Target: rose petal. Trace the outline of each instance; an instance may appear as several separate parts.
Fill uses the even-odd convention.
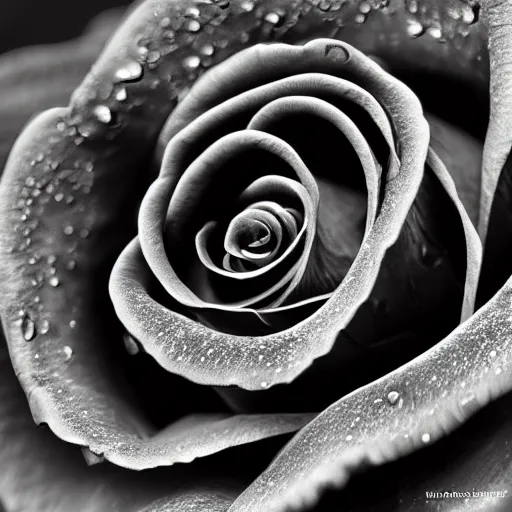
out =
[[[170,183],[180,167],[181,154],[178,148],[188,139],[188,133],[184,131],[185,139],[175,138],[170,145],[167,154],[169,158],[164,160],[162,173],[146,193],[140,210],[139,229],[142,251],[152,270],[169,294],[182,304],[190,307],[220,309],[226,310],[258,302],[284,285],[290,290],[297,279],[301,277],[307,256],[312,247],[318,200],[318,192],[317,185],[300,158],[291,146],[273,136],[252,129],[227,135],[209,148],[186,172],[198,179],[205,181],[204,174],[208,172],[208,178],[228,160],[248,149],[260,150],[274,155],[287,164],[296,172],[302,184],[289,180],[287,187],[292,188],[304,206],[306,221],[301,230],[301,236],[297,237],[282,255],[265,267],[243,274],[236,274],[233,278],[256,277],[279,265],[296,247],[304,231],[305,237],[303,254],[282,279],[271,288],[261,294],[234,305],[218,305],[203,301],[188,288],[179,278],[167,258],[164,245],[163,226],[165,215],[173,189]],[[171,222],[178,218],[177,210],[181,217],[180,201],[181,195],[188,201],[191,195],[177,192],[178,199],[170,204],[169,217]],[[172,237],[174,229],[168,229],[171,247],[179,247],[177,240]],[[129,261],[121,260],[120,265],[134,265]],[[184,176],[184,188],[187,190],[189,180]],[[125,258],[134,255],[132,251],[124,254]],[[113,271],[113,283],[117,282],[115,277],[117,270]],[[113,291],[112,295],[115,301],[118,293]],[[287,291],[279,299],[286,299]]]
[[[103,180],[114,181],[120,172],[127,184],[123,160],[117,155],[113,158],[107,143],[106,151],[92,145],[76,146],[71,138],[60,131],[59,126],[69,113],[64,109],[47,112],[33,121],[15,145],[3,176],[0,203],[4,213],[1,217],[3,265],[6,294],[3,298],[3,319],[15,367],[29,398],[36,421],[48,423],[57,435],[67,441],[89,447],[93,453],[101,454],[117,464],[137,469],[189,461],[231,446],[295,430],[307,421],[307,416],[244,416],[221,418],[205,416],[197,427],[172,428],[155,435],[119,386],[112,369],[101,323],[106,313],[98,313],[94,300],[102,294],[91,277],[97,275],[111,254],[116,254],[122,238],[110,237],[110,245],[106,242],[113,227],[119,233],[120,222],[115,220],[129,188],[124,188],[115,196],[102,186]],[[34,196],[31,206],[26,206],[25,190],[39,190],[37,183],[46,179],[45,190]],[[68,205],[64,199],[71,195],[75,199]],[[62,173],[71,167],[76,173]],[[68,266],[70,261],[76,262],[76,268]],[[21,200],[25,206],[19,210]]]
[[[140,512],[202,512],[206,511],[211,512],[225,512],[233,500],[219,493],[207,492],[194,492],[188,493],[175,499],[166,498],[159,500],[140,510]]]
[[[134,512],[156,499],[160,499],[164,496],[178,507],[189,503],[194,495],[204,500],[211,495],[212,502],[224,495],[223,502],[232,501],[243,486],[225,474],[223,480],[212,476],[212,468],[196,466],[189,471],[182,466],[171,469],[149,471],[138,473],[107,464],[87,467],[78,448],[67,444],[58,439],[48,430],[35,425],[27,405],[26,399],[14,374],[4,338],[0,335],[0,369],[2,377],[0,385],[0,435],[2,439],[0,450],[0,494],[8,510],[36,510],[40,512],[83,512],[104,510]],[[169,481],[173,481],[173,488],[169,488]]]
[[[512,426],[510,407],[512,395],[508,394],[486,406],[455,431],[438,441],[396,461],[376,467],[368,467],[362,474],[354,474],[347,486],[341,490],[328,491],[322,496],[318,505],[307,511],[324,512],[345,509],[354,512],[410,512],[418,510],[433,510],[445,512],[508,511],[512,502],[510,480],[512,469],[510,462],[509,444]]]
[[[490,71],[490,105],[491,111],[484,152],[481,199],[479,225],[479,232],[483,242],[486,239],[489,219],[492,204],[499,178],[512,147],[512,124],[510,120],[512,115],[511,98],[512,90],[510,86],[510,61],[512,54],[512,40],[509,34],[508,26],[512,19],[512,7],[508,2],[501,0],[488,0],[483,3],[489,29],[489,53],[491,66]]]
[[[367,465],[379,465],[398,458],[438,439],[461,424],[470,416],[489,402],[512,388],[508,374],[511,361],[509,327],[509,309],[511,290],[508,285],[492,300],[439,344],[409,363],[380,379],[352,393],[328,408],[299,433],[283,450],[267,470],[235,503],[230,510],[255,512],[259,510],[278,512],[292,506],[304,506],[316,501],[325,488],[330,486],[343,487],[352,474]],[[452,185],[451,194],[456,194]]]

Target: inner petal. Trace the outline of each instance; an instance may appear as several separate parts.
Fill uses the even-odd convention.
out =
[[[248,261],[258,266],[262,266],[266,264],[269,258],[275,255],[279,249],[283,240],[283,229],[278,219],[269,212],[250,207],[239,214],[230,222],[224,240],[224,248],[229,255]]]
[[[225,136],[207,149],[183,174],[169,202],[167,222],[165,226],[165,246],[163,252],[168,259],[164,260],[161,253],[157,258],[154,250],[155,238],[145,240],[141,234],[141,244],[152,270],[170,295],[186,306],[204,308],[241,308],[253,304],[253,299],[262,300],[264,291],[267,297],[285,285],[285,295],[295,284],[304,267],[312,245],[318,200],[318,189],[314,180],[296,152],[286,143],[270,135],[250,130]],[[269,173],[269,162],[271,170],[278,171],[282,176],[275,176],[274,182],[279,190],[279,180],[285,180],[295,196],[295,204],[302,204],[304,212],[308,212],[312,222],[304,222],[302,229],[301,246],[296,243],[299,258],[282,269],[276,269],[272,280],[249,286],[245,283],[230,283],[229,296],[223,299],[216,297],[214,290],[220,289],[212,284],[211,267],[216,267],[216,274],[234,276],[252,272],[239,273],[223,269],[222,258],[216,263],[210,255],[208,240],[226,219],[232,220],[238,197],[251,202],[259,186],[264,188],[267,177],[258,179],[258,174]],[[188,219],[189,229],[184,231],[191,244],[179,237],[174,229],[176,222],[183,218],[181,208],[184,203],[198,205],[196,218]],[[241,278],[256,277],[263,269],[258,269]],[[267,165],[263,167],[258,165],[264,155]],[[187,265],[175,265],[176,261],[185,261]],[[229,195],[219,193],[226,189],[230,191]],[[194,244],[194,233],[205,231],[197,236]],[[166,180],[165,174],[158,179]],[[277,283],[277,288],[268,285]],[[190,251],[195,245],[198,250]],[[157,184],[153,187],[158,190]]]

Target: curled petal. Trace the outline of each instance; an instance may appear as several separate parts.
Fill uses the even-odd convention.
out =
[[[126,189],[113,196],[104,185],[122,174],[125,181],[123,160],[117,155],[113,159],[110,148],[92,153],[87,145],[77,146],[59,127],[69,113],[65,108],[45,112],[34,120],[15,145],[4,174],[0,191],[3,270],[6,291],[2,305],[4,327],[11,351],[13,364],[27,393],[35,421],[48,424],[57,435],[66,441],[88,447],[92,452],[122,466],[138,469],[189,461],[234,445],[296,430],[309,419],[307,415],[249,416],[227,416],[209,415],[194,417],[156,433],[120,387],[119,376],[115,375],[103,325],[108,323],[108,313],[99,310],[95,301],[103,300],[92,276],[96,275],[124,241],[111,236],[110,245],[106,242],[113,225],[119,231],[118,209],[126,198]],[[70,168],[75,169],[76,174],[66,172]],[[97,209],[96,200],[104,206]]]

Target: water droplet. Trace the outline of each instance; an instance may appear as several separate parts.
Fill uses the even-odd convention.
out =
[[[165,17],[161,19],[160,23],[160,27],[164,28],[168,28],[171,24],[171,20],[169,17]]]
[[[125,333],[123,337],[123,340],[125,348],[130,355],[135,355],[139,353],[139,347],[137,343],[132,336],[127,333]]]
[[[94,108],[93,112],[95,116],[101,123],[108,124],[113,121],[112,120],[112,113],[108,106],[103,105],[99,105]]]
[[[412,38],[416,38],[420,36],[425,33],[425,28],[422,24],[415,20],[409,20],[406,30],[408,35]]]
[[[492,350],[489,355],[490,355],[491,359],[492,358],[496,357],[497,353],[495,350]]]
[[[58,278],[55,275],[48,280],[48,284],[49,282],[50,286],[55,287],[59,286],[60,282]]]
[[[348,61],[350,57],[348,50],[344,46],[340,45],[332,44],[328,44],[325,48],[325,56],[333,60],[343,63]]]
[[[418,4],[417,0],[410,0],[408,5],[407,8],[410,13],[415,14],[418,12]]]
[[[54,198],[56,202],[61,202],[64,198],[64,194],[60,192],[56,194],[55,194]]]
[[[430,442],[431,438],[430,434],[426,433],[424,433],[421,438],[422,442],[426,444]]]
[[[69,323],[70,328],[72,328],[72,329],[76,327],[77,323],[76,320],[71,320]]]
[[[159,51],[155,50],[148,53],[147,58],[147,62],[151,64],[155,64],[161,57],[161,55]]]
[[[498,375],[499,375],[503,372],[502,371],[501,367],[497,367],[495,370],[495,374]]]
[[[126,100],[127,98],[127,92],[125,88],[124,87],[120,89],[119,89],[116,94],[115,97],[117,101],[122,102]]]
[[[24,340],[27,341],[31,341],[35,338],[37,333],[34,321],[27,315],[24,315],[21,320],[21,328]]]
[[[280,23],[281,19],[281,18],[278,13],[273,12],[269,12],[271,13],[267,13],[264,18],[265,21],[274,25],[278,25]]]
[[[203,46],[200,51],[203,55],[209,56],[213,55],[214,51],[214,49],[213,45],[209,44],[207,44]]]
[[[86,239],[90,234],[90,231],[88,229],[84,228],[80,230],[79,234],[82,239]]]
[[[64,230],[63,230],[66,235],[72,235],[74,232],[74,227],[70,225],[68,225],[64,227]]]
[[[428,34],[432,37],[437,40],[439,40],[442,38],[442,34],[443,35],[440,27],[429,27],[427,31]]]
[[[183,65],[186,69],[193,70],[197,69],[200,66],[201,62],[200,58],[197,56],[190,56],[186,58],[185,58],[183,62]]]
[[[387,398],[388,401],[391,405],[395,405],[397,403],[400,396],[398,392],[396,391],[392,391],[388,393]]]
[[[43,320],[40,330],[41,334],[46,334],[48,333],[50,328],[50,324],[48,320]]]
[[[73,355],[73,349],[69,346],[64,346],[62,352],[63,350],[64,356],[65,354],[66,361],[70,361]]]
[[[268,383],[264,381],[265,382],[261,382],[261,386],[262,388],[266,388],[268,385]]]
[[[201,28],[201,25],[199,21],[195,20],[189,20],[186,27],[189,32],[194,32],[192,33],[199,32]]]
[[[251,12],[254,8],[254,3],[251,1],[245,1],[241,3],[240,7],[243,11],[247,12]]]
[[[82,447],[82,452],[85,460],[88,466],[92,466],[103,462],[105,458],[104,457],[103,455],[99,455],[94,453],[87,447]]]
[[[359,8],[360,12],[364,14],[368,14],[371,10],[371,6],[368,2],[364,1],[360,4]]]
[[[141,64],[134,61],[129,63],[122,68],[116,71],[115,75],[118,80],[124,82],[132,81],[140,79],[143,73],[143,68]]]
[[[468,8],[463,10],[462,18],[463,22],[469,25],[475,22],[475,14],[473,10]]]
[[[366,20],[366,15],[361,13],[360,13],[356,15],[354,21],[359,24],[364,24]]]
[[[69,270],[74,270],[76,267],[76,262],[75,260],[71,260],[67,263],[66,268]]]
[[[350,441],[354,438],[353,437],[352,435],[348,435],[347,437],[346,435],[346,440],[349,441]]]

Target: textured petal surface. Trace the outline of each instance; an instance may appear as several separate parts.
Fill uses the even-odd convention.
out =
[[[510,35],[510,26],[512,22],[512,5],[508,2],[501,0],[488,0],[483,3],[489,27],[490,81],[490,105],[491,111],[484,153],[480,218],[479,223],[479,230],[482,240],[486,239],[492,204],[499,178],[512,147],[512,106],[511,67],[512,57],[512,39]]]
[[[189,424],[173,426],[155,434],[121,389],[122,382],[116,380],[113,361],[105,341],[108,337],[105,312],[97,311],[103,296],[91,276],[101,273],[110,251],[115,254],[118,241],[114,238],[110,247],[105,241],[113,225],[119,230],[116,214],[122,207],[123,192],[116,198],[103,186],[104,180],[117,180],[115,172],[124,172],[124,162],[113,161],[99,151],[90,153],[86,145],[78,147],[56,127],[67,113],[61,109],[47,112],[34,120],[15,145],[3,176],[0,202],[3,208],[2,230],[4,234],[5,278],[4,324],[15,368],[27,392],[36,421],[47,423],[65,440],[90,447],[91,451],[119,464],[136,469],[190,461],[234,445],[296,430],[307,420],[308,416],[200,417],[193,428]],[[105,193],[109,194],[111,209],[95,206],[105,202]],[[42,160],[38,156],[44,146],[45,150]]]

